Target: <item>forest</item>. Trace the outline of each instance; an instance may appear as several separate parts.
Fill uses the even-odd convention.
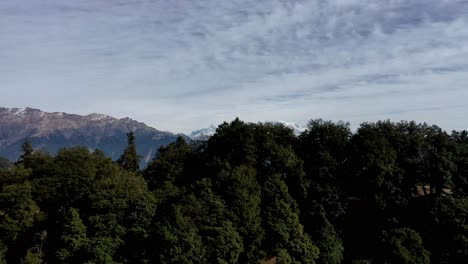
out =
[[[180,137],[174,142],[160,149],[148,167],[140,169],[134,134],[128,133],[128,146],[117,161],[113,161],[101,151],[78,147],[63,149],[53,155],[36,150],[29,140],[24,141],[21,157],[12,164],[2,159],[0,173],[0,263],[217,263],[221,264],[240,263],[272,264],[277,263],[331,264],[344,263],[358,264],[383,263],[400,264],[465,263],[468,258],[468,131],[446,132],[438,126],[406,121],[397,122],[383,121],[363,123],[354,132],[348,123],[313,119],[301,135],[295,136],[290,128],[274,123],[249,123],[236,119],[220,125],[214,135],[206,140],[189,142]]]

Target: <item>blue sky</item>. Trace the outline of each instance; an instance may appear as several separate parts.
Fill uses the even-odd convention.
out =
[[[468,1],[446,0],[346,0],[312,1],[290,0],[252,1],[186,0],[0,0],[0,105],[8,107],[34,107],[49,111],[60,111],[83,114],[98,112],[120,117],[128,116],[160,129],[183,133],[238,117],[250,121],[286,120],[302,124],[313,118],[350,121],[356,127],[360,122],[383,119],[424,121],[437,124],[446,129],[468,129]]]

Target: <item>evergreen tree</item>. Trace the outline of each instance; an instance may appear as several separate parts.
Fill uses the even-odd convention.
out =
[[[116,162],[123,168],[130,171],[134,171],[135,172],[139,170],[139,165],[141,158],[142,157],[138,155],[135,142],[135,136],[133,132],[129,132],[127,135],[127,146],[120,158]]]
[[[296,147],[298,153],[304,164],[305,180],[307,183],[306,198],[298,201],[301,212],[301,219],[305,226],[305,231],[317,233],[317,229],[332,232],[342,232],[345,213],[347,204],[344,196],[344,181],[347,170],[347,162],[349,154],[351,132],[348,123],[341,122],[335,123],[320,119],[310,120],[305,132],[300,135],[298,144]],[[334,239],[339,240],[338,233]],[[320,239],[313,239],[318,243]]]
[[[236,120],[220,125],[215,135],[206,141],[187,143],[182,137],[160,149],[151,164],[139,175],[134,134],[128,134],[129,145],[118,162],[114,162],[98,149],[92,152],[82,147],[63,149],[54,155],[32,150],[25,141],[19,162],[7,169],[0,169],[0,263],[259,263],[464,263],[468,257],[468,228],[466,221],[468,214],[468,133],[455,131],[450,135],[436,126],[406,122],[393,123],[388,120],[362,124],[355,133],[351,133],[347,124],[318,120],[311,121],[306,132],[297,138],[289,128],[274,123],[252,124]]]
[[[220,197],[213,192],[212,180],[206,178],[197,182],[194,189],[194,208],[198,209],[194,219],[196,224],[199,229],[202,240],[206,248],[206,263],[231,264],[238,263],[239,258],[243,248],[242,239],[239,234],[235,229],[231,222],[226,216],[225,203]]]
[[[7,246],[0,240],[0,264],[7,264],[6,257],[7,250]]]
[[[92,187],[96,180],[97,172],[98,168],[94,157],[86,147],[76,147],[75,148],[63,149],[58,153],[54,160],[55,166],[54,177],[57,181],[57,188],[61,188],[57,192],[58,203],[63,206],[73,206],[79,209],[82,206],[87,203],[92,191]]]
[[[87,215],[88,225],[89,251],[92,261],[108,263],[112,263],[121,259],[125,259],[136,262],[144,261],[148,257],[144,246],[148,241],[149,230],[151,221],[154,217],[155,203],[153,196],[148,191],[146,183],[142,177],[126,170],[121,169],[107,159],[107,162],[101,159],[100,163],[102,167],[98,168],[96,175],[100,175],[95,183],[91,185],[92,189],[89,199],[89,208],[87,208],[88,216]]]
[[[320,119],[310,120],[306,131],[300,135],[300,139],[298,147],[298,152],[304,163],[304,169],[309,179],[326,183],[339,184],[340,173],[343,173],[345,162],[347,158],[347,153],[351,135],[349,123],[334,123],[330,121],[325,121]]]
[[[400,264],[430,264],[430,254],[423,246],[422,240],[419,234],[414,230],[407,228],[400,228],[382,232],[380,239],[380,249],[376,257],[379,263]]]
[[[29,139],[25,139],[25,140],[21,146],[21,155],[17,162],[17,164],[21,164],[23,162],[29,157],[33,154],[34,151],[31,140]]]
[[[35,203],[31,194],[31,184],[26,180],[25,182],[8,185],[3,187],[0,193],[0,238],[5,242],[9,243],[18,239],[25,232],[29,230],[29,228],[33,227],[36,219],[40,216],[40,210],[36,203]]]
[[[43,262],[42,257],[43,259],[43,254],[35,249],[29,249],[26,253],[24,260],[23,259],[22,264],[42,264]]]
[[[0,157],[0,169],[7,169],[11,168],[13,164],[12,163],[11,161],[6,158],[2,157]]]
[[[85,256],[86,248],[88,245],[88,241],[86,233],[86,227],[80,217],[78,211],[74,208],[70,208],[66,213],[64,219],[63,231],[61,236],[62,248],[58,250],[57,254],[57,258],[63,263],[76,263],[85,261]]]
[[[456,172],[456,167],[454,161],[453,152],[454,150],[449,136],[438,127],[433,127],[426,136],[426,143],[423,149],[423,159],[422,180],[430,185],[430,193],[438,195],[442,194],[443,188],[452,188],[452,175]]]
[[[436,263],[464,263],[468,257],[468,226],[467,222],[468,216],[468,198],[463,198],[459,199],[448,196],[441,196],[428,199],[429,209],[417,219],[423,223],[420,226],[424,233],[424,239],[427,243],[432,255],[431,259]]]
[[[320,252],[319,257],[317,260],[317,263],[326,264],[337,264],[342,263],[344,255],[344,249],[343,244],[340,238],[336,232],[333,226],[326,217],[323,209],[317,209],[314,216],[309,218],[314,227],[310,228],[309,234],[311,235],[313,241],[317,246]]]
[[[269,256],[277,256],[280,263],[314,263],[319,255],[319,249],[312,242],[309,236],[305,233],[299,219],[299,214],[296,203],[289,194],[287,186],[279,175],[272,175],[265,183],[262,189],[263,203],[262,217],[264,224],[266,236],[263,242],[263,246]]]
[[[162,185],[167,181],[183,185],[189,180],[191,171],[189,169],[189,160],[194,158],[191,147],[182,137],[178,137],[176,141],[164,147],[159,148],[157,155],[144,171],[143,175],[147,182],[151,190],[152,190]]]
[[[453,194],[458,197],[468,197],[468,131],[467,130],[459,132],[453,131],[451,136],[454,146],[455,144],[454,162],[457,170],[452,173],[453,190]]]
[[[236,167],[231,169],[226,163],[225,167],[221,169],[214,180],[214,191],[222,197],[226,204],[227,216],[236,228],[243,240],[243,246],[244,250],[240,256],[239,263],[252,263],[257,261],[262,254],[261,249],[261,242],[265,235],[262,225],[261,210],[261,189],[256,177],[256,173],[253,168],[245,166]]]

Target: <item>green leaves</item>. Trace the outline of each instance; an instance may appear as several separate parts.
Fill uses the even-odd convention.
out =
[[[411,264],[430,264],[430,253],[424,248],[422,240],[419,234],[414,230],[407,228],[399,228],[397,229],[393,229],[389,231],[383,231],[380,240],[380,251],[377,256],[380,262],[392,264],[392,263]]]
[[[187,144],[183,138],[179,137],[176,141],[164,147],[161,147],[158,151],[157,157],[149,164],[143,174],[151,190],[152,190],[162,185],[166,182],[176,183],[176,181],[180,184],[184,184],[188,176],[186,172],[189,162],[192,157],[192,150],[191,146]]]
[[[63,263],[75,263],[83,261],[83,255],[89,245],[89,240],[87,237],[87,229],[80,217],[78,210],[74,208],[70,208],[65,214],[63,221],[63,224],[60,241],[61,239],[62,248],[57,251],[57,258]]]
[[[27,181],[4,186],[3,187],[0,196],[0,236],[2,240],[8,242],[15,241],[21,234],[25,232],[35,224],[35,220],[40,216],[40,209],[32,198],[31,191],[31,184]]]
[[[318,248],[313,244],[308,235],[304,233],[303,227],[300,222],[296,203],[293,198],[289,195],[287,186],[279,175],[272,175],[265,183],[262,189],[263,205],[263,212],[262,216],[264,223],[266,237],[263,243],[269,255],[277,255],[281,253],[283,256],[278,259],[290,259],[291,263],[314,263],[319,254]]]
[[[26,143],[23,149],[24,155],[15,166],[0,171],[0,263],[217,263],[221,264],[248,263],[316,263],[320,264],[361,263],[461,263],[468,258],[467,194],[468,132],[453,132],[450,136],[438,127],[412,122],[393,123],[389,121],[362,124],[355,133],[351,133],[348,123],[311,120],[307,130],[297,138],[287,127],[271,123],[247,124],[237,119],[219,126],[215,135],[204,142],[187,143],[182,137],[160,149],[146,170],[139,171],[134,134],[128,133],[128,146],[118,161],[114,162],[101,151],[78,147],[60,150],[55,156],[32,150]],[[430,190],[426,193],[413,193],[421,189]]]
[[[6,257],[7,250],[8,250],[6,245],[1,241],[0,242],[0,264],[7,264]]]

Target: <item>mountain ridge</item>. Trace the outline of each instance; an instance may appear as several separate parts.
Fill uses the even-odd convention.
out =
[[[93,113],[86,115],[71,114],[60,112],[45,112],[38,109],[28,107],[24,108],[10,108],[0,107],[0,155],[15,161],[19,157],[21,144],[28,138],[32,141],[34,148],[48,152],[55,153],[63,147],[84,146],[90,149],[100,148],[110,157],[114,159],[118,158],[127,144],[126,135],[129,131],[135,133],[138,152],[143,158],[144,165],[152,160],[158,148],[175,140],[180,134],[158,130],[143,123],[127,117],[119,119],[103,114]]]
[[[94,113],[83,115],[60,112],[46,112],[39,109],[29,107],[23,108],[12,108],[0,107],[0,155],[14,161],[19,157],[21,145],[27,138],[32,141],[34,148],[54,154],[62,148],[77,146],[85,146],[91,150],[100,149],[107,155],[115,160],[120,156],[127,144],[126,133],[135,132],[138,154],[143,157],[142,166],[148,164],[155,156],[158,148],[173,142],[179,135],[188,140],[206,140],[216,133],[217,126],[212,125],[207,128],[195,130],[188,135],[160,130],[128,117],[122,118],[116,118],[106,114]],[[305,128],[292,122],[282,121],[269,121],[267,122],[281,124],[291,129],[295,135],[299,135]]]

